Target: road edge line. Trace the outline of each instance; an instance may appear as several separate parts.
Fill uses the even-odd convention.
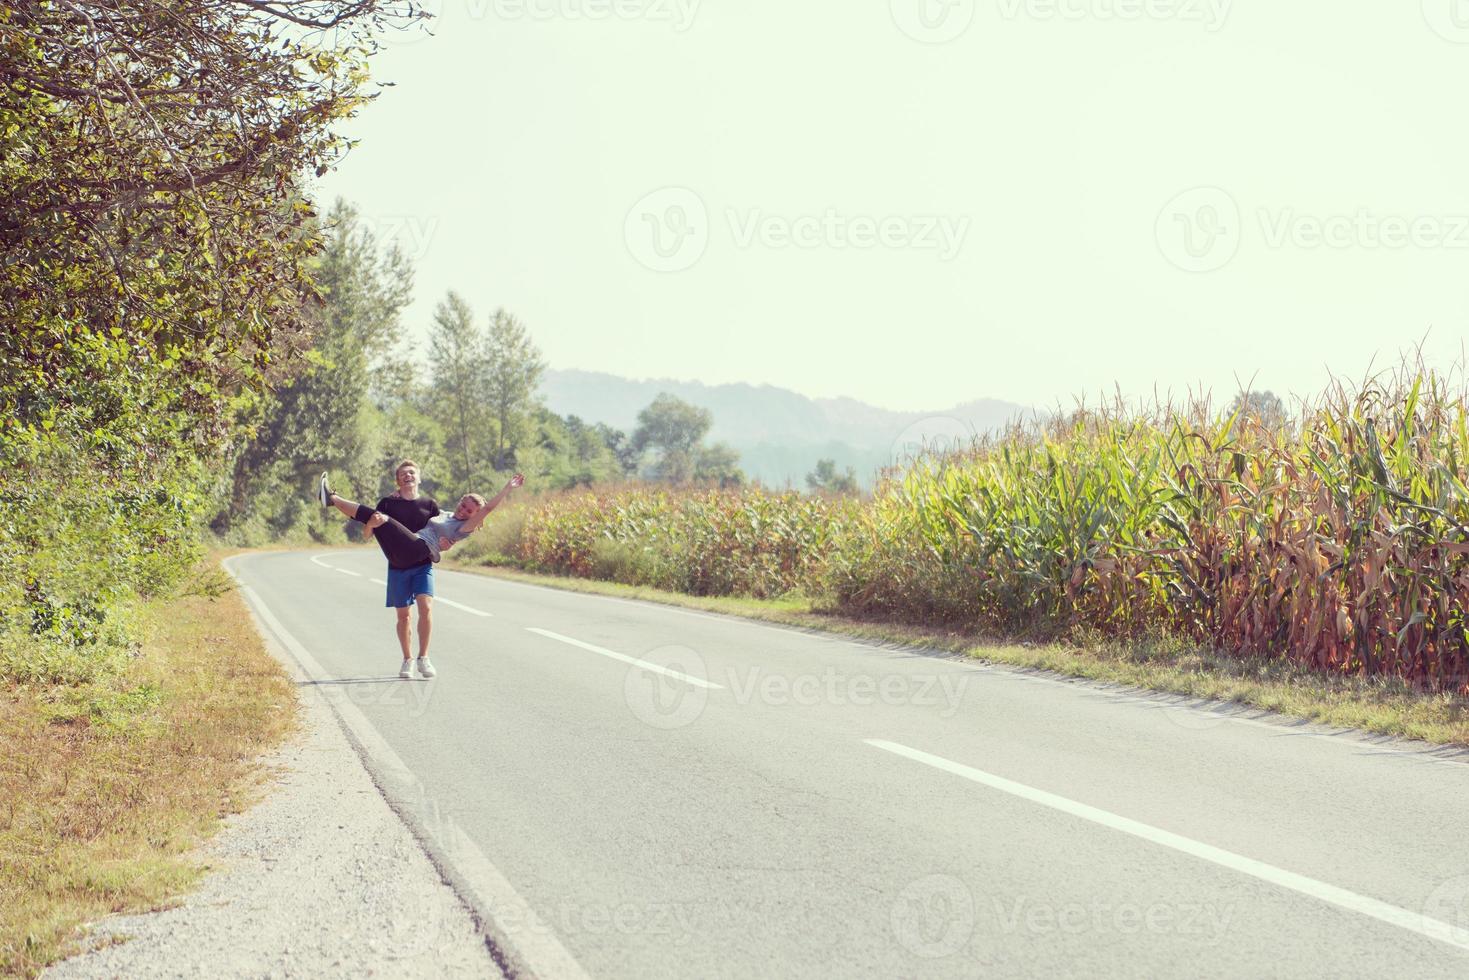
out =
[[[549,977],[590,980],[587,973],[492,862],[456,823],[441,813],[412,772],[354,704],[327,702],[384,801],[407,827],[441,877],[475,918],[494,960],[509,977]],[[256,592],[243,581],[233,564],[238,555],[226,559],[220,564],[234,578],[266,644],[290,655],[310,680],[326,680],[325,672],[304,646],[283,626]]]

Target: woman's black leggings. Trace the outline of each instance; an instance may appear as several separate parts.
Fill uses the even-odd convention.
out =
[[[374,534],[382,545],[392,567],[410,568],[432,561],[432,554],[427,543],[394,518],[388,517],[387,522],[376,528]],[[379,512],[366,505],[359,505],[355,517],[358,522],[365,524],[372,515]]]

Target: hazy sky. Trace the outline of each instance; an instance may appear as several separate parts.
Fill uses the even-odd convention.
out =
[[[423,337],[435,302],[453,287],[485,315],[502,304],[525,319],[551,365],[627,375],[774,384],[817,396],[849,395],[888,408],[925,411],[984,396],[1042,405],[1118,385],[1131,394],[1201,385],[1229,395],[1237,374],[1278,392],[1314,392],[1332,371],[1355,376],[1427,335],[1430,357],[1447,366],[1469,332],[1469,134],[1462,103],[1469,86],[1469,1],[1348,5],[1317,0],[703,0],[456,0],[435,4],[434,35],[397,35],[375,63],[376,78],[396,83],[348,130],[363,142],[319,192],[347,197],[416,261],[418,288],[407,322]]]

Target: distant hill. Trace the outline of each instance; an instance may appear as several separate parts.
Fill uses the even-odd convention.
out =
[[[991,399],[981,399],[930,412],[892,412],[850,398],[816,399],[771,385],[729,384],[715,385],[668,379],[633,380],[605,373],[576,370],[548,370],[540,388],[547,407],[560,415],[575,415],[590,423],[601,422],[630,433],[636,426],[636,415],[663,391],[710,411],[714,421],[708,440],[726,442],[739,451],[744,472],[769,486],[805,489],[805,476],[820,458],[834,458],[839,469],[852,467],[864,487],[871,487],[880,468],[924,446],[966,444],[975,434],[991,431],[1030,411],[1023,406]]]

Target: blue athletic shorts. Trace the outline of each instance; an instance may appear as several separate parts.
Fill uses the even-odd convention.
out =
[[[414,604],[416,595],[434,596],[434,588],[433,563],[426,563],[415,568],[405,569],[389,568],[387,574],[386,606],[396,608],[406,607]]]

